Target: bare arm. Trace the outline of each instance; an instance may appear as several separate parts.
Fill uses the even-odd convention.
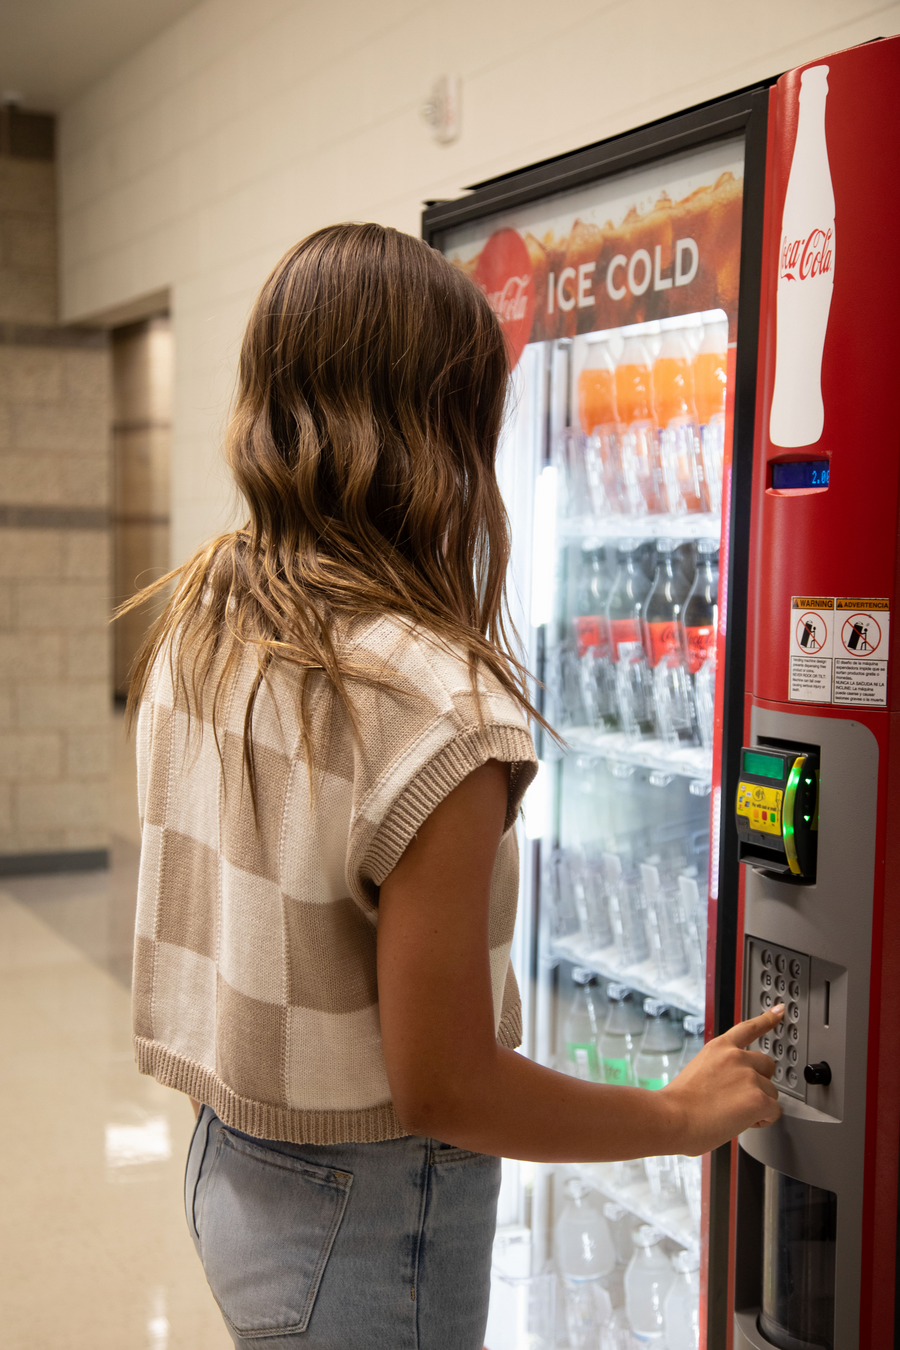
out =
[[[611,1160],[670,1153],[702,1154],[752,1125],[770,1123],[780,1116],[770,1057],[743,1049],[780,1019],[782,1009],[741,1024],[709,1044],[671,1085],[659,1091],[590,1084],[550,1070],[496,1044],[488,952],[488,905],[491,875],[505,817],[509,766],[493,760],[467,777],[428,818],[380,889],[378,936],[378,985],[383,1049],[392,1098],[407,1130],[481,1152],[537,1161]]]

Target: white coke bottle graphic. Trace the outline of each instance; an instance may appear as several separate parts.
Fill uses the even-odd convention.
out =
[[[833,291],[835,250],[834,198],[825,133],[825,108],[828,90],[828,65],[819,65],[802,72],[796,140],[784,206],[778,269],[775,379],[769,430],[771,443],[787,448],[811,445],[819,440],[825,423],[821,384],[822,356]]]

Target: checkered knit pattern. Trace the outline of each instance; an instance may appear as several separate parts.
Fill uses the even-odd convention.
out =
[[[532,742],[521,710],[487,671],[479,678],[483,725],[479,724],[465,660],[393,617],[355,624],[347,644],[352,660],[383,671],[394,687],[352,682],[359,739],[322,675],[311,678],[310,703],[316,762],[308,767],[301,743],[296,672],[276,663],[257,697],[252,724],[260,825],[254,823],[242,747],[244,709],[256,666],[252,656],[231,684],[213,726],[189,724],[187,699],[164,656],[157,663],[138,721],[138,790],[143,834],[136,929],[133,994],[134,1043],[139,1070],[210,1105],[225,1123],[257,1136],[309,1144],[376,1141],[405,1135],[391,1100],[381,1049],[376,972],[377,892],[426,817],[466,775],[491,758],[510,763],[510,801],[490,892],[489,941],[497,1042],[514,1048],[522,1038],[519,996],[509,959],[516,912],[518,861],[514,819],[537,766]]]

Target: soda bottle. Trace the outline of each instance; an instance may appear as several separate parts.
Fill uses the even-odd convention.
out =
[[[795,143],[783,211],[776,300],[776,361],[769,429],[772,444],[787,448],[811,445],[820,439],[825,421],[821,384],[822,357],[833,292],[835,247],[835,205],[825,129],[828,65],[818,65],[805,70],[800,77],[799,108]]]
[[[683,572],[675,566],[674,552],[677,542],[670,539],[659,539],[656,546],[658,563],[655,581],[643,607],[643,622],[647,657],[651,672],[656,731],[661,740],[676,744],[680,742],[693,743],[695,738],[693,704],[687,669],[687,654],[684,648],[680,621],[687,596],[687,589]]]
[[[728,330],[727,319],[722,311],[711,311],[703,316],[705,320],[701,345],[693,363],[695,405],[699,425],[704,484],[703,509],[719,514],[721,510],[722,469],[724,454],[725,409],[727,386],[727,348]]]
[[[698,732],[701,745],[712,749],[717,649],[718,603],[718,542],[709,538],[698,541],[696,571],[693,585],[685,603],[682,622]]]
[[[661,1246],[662,1232],[649,1225],[642,1225],[634,1235],[634,1253],[625,1274],[625,1288],[626,1308],[633,1334],[639,1343],[663,1346],[665,1330],[664,1303],[674,1278],[675,1273]]]
[[[660,509],[660,480],[658,430],[653,404],[653,386],[650,359],[642,337],[625,329],[625,341],[622,354],[615,371],[616,402],[619,420],[619,437],[622,477],[623,509],[632,514],[657,513]]]
[[[662,321],[663,341],[653,368],[654,411],[659,425],[659,447],[663,505],[668,512],[675,514],[700,511],[704,505],[700,436],[694,399],[693,374],[691,355],[684,333],[668,321]]]
[[[570,1346],[575,1350],[592,1350],[599,1345],[600,1333],[612,1316],[611,1301],[601,1281],[614,1270],[616,1262],[615,1250],[607,1221],[590,1201],[588,1188],[580,1178],[574,1177],[565,1182],[566,1201],[555,1228],[554,1241],[556,1265],[564,1286],[566,1321]]]
[[[643,642],[641,614],[650,586],[639,555],[640,543],[632,539],[621,539],[616,553],[617,571],[609,596],[606,613],[610,640],[610,654],[614,669],[619,726],[625,731],[634,736],[650,733],[653,729],[652,710],[652,682],[648,670]]]
[[[582,552],[581,580],[576,603],[577,612],[573,622],[582,702],[589,725],[603,727],[616,724],[615,674],[612,661],[606,608],[613,581],[606,569],[606,548],[587,545]]]
[[[686,1249],[673,1255],[671,1263],[675,1274],[665,1298],[663,1307],[666,1338],[666,1350],[699,1350],[700,1340],[699,1297],[699,1251]]]
[[[576,966],[572,971],[573,991],[569,1009],[563,1030],[567,1072],[585,1081],[600,1082],[598,1045],[601,1029],[591,988],[596,985],[596,976],[590,971]]]
[[[586,439],[586,473],[595,513],[621,510],[621,472],[618,435],[618,416],[616,404],[615,369],[607,344],[604,340],[588,339],[585,364],[577,380],[577,397],[579,422]]]
[[[634,1085],[633,1057],[643,1029],[644,1020],[641,1008],[632,990],[623,984],[611,983],[607,987],[608,1013],[599,1042],[599,1052],[602,1081],[614,1085]]]

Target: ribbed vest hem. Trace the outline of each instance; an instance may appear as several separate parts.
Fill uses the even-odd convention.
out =
[[[354,1110],[296,1110],[259,1102],[240,1096],[220,1080],[214,1072],[150,1039],[134,1035],[133,1044],[138,1071],[209,1106],[224,1124],[259,1138],[314,1145],[379,1142],[408,1136],[409,1132],[402,1125],[391,1102]],[[497,1043],[506,1048],[515,1049],[521,1042],[521,1009],[517,1007],[506,1011],[498,1030]]]
[[[513,824],[526,789],[536,775],[537,769],[532,739],[524,728],[487,723],[483,728],[469,728],[459,733],[419,770],[391,807],[368,848],[359,873],[371,877],[377,886],[389,875],[424,821],[462,780],[490,759],[519,764],[520,768],[511,784],[505,830]]]

